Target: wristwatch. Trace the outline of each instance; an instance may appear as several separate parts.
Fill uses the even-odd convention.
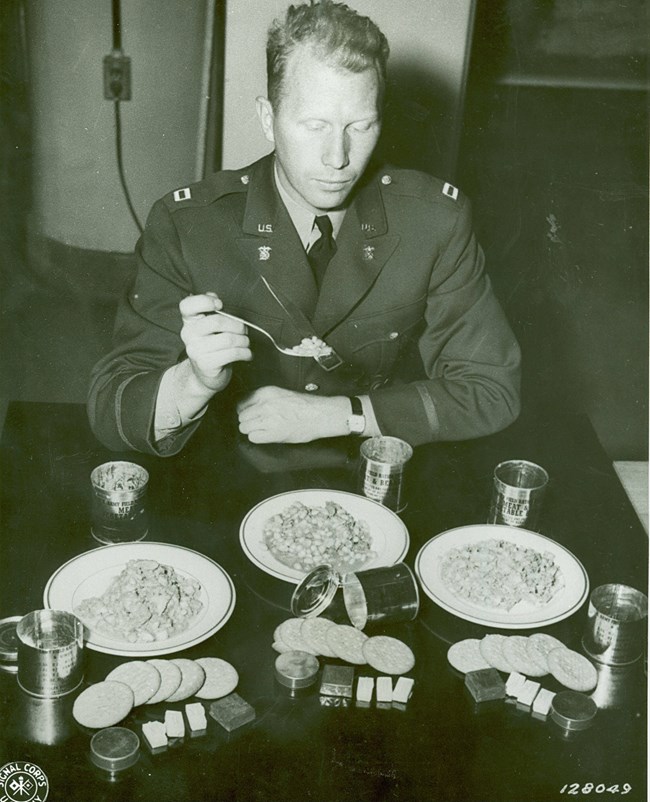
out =
[[[359,435],[364,432],[366,424],[366,420],[363,412],[363,408],[361,400],[357,396],[349,398],[351,406],[351,414],[347,420],[348,429],[350,434],[355,434]]]

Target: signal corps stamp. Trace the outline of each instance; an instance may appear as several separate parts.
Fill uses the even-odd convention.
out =
[[[8,802],[44,802],[47,798],[49,791],[49,783],[47,777],[40,767],[33,763],[22,761],[15,761],[6,764],[0,768],[0,800]]]

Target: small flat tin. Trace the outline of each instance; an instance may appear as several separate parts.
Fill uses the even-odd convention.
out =
[[[16,630],[17,625],[23,616],[12,616],[0,620],[0,670],[15,674],[17,673],[18,647],[18,638]]]
[[[557,693],[552,700],[550,714],[552,720],[559,726],[568,731],[584,730],[591,726],[598,710],[596,703],[588,696],[582,693],[568,690]]]
[[[114,773],[127,769],[136,763],[139,757],[140,749],[140,740],[136,733],[126,727],[109,727],[98,731],[93,736],[90,743],[91,757],[92,762],[101,769]]]
[[[294,650],[279,655],[275,662],[275,672],[277,680],[280,684],[293,690],[305,688],[314,684],[318,675],[319,667],[318,659],[313,655],[303,651]]]

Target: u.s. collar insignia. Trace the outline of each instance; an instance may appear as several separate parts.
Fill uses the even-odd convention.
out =
[[[270,259],[271,251],[272,250],[270,246],[258,246],[259,260],[262,261],[266,261]]]
[[[364,246],[363,251],[363,258],[367,261],[374,259],[375,246]]]
[[[368,223],[361,223],[361,230],[367,233],[373,233],[376,231],[376,227],[372,224]]]

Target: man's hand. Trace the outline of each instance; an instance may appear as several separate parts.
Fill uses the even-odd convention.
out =
[[[225,388],[230,380],[231,370],[229,366],[236,361],[250,361],[252,357],[245,325],[214,313],[219,311],[223,306],[222,302],[214,292],[186,297],[180,302],[179,309],[184,323],[180,334],[195,377],[209,392],[214,393]]]
[[[350,414],[349,400],[344,396],[328,397],[314,396],[267,385],[256,390],[238,405],[239,429],[252,443],[304,443],[320,438],[340,436],[348,434],[347,421]]]

